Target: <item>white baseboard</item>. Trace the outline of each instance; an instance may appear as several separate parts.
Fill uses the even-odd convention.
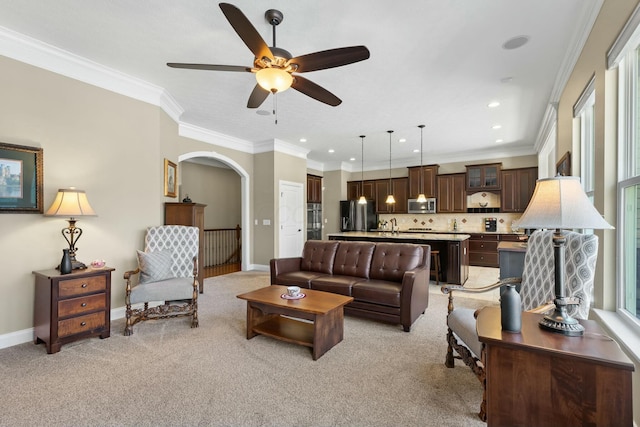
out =
[[[270,269],[269,265],[251,264],[248,270],[263,271],[270,271]]]
[[[0,335],[0,349],[6,348],[25,343],[34,341],[34,328],[29,328],[23,330],[12,332],[6,334]],[[125,306],[112,309],[110,314],[111,320],[115,320],[120,319],[125,317]]]

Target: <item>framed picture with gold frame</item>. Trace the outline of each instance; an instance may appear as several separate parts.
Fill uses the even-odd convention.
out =
[[[171,197],[177,197],[177,190],[176,192],[177,185],[177,165],[165,158],[164,161],[164,196]]]
[[[43,152],[42,148],[0,143],[0,213],[43,213]]]
[[[558,162],[556,165],[556,171],[557,175],[564,176],[570,176],[571,174],[571,156],[569,151],[568,150]]]

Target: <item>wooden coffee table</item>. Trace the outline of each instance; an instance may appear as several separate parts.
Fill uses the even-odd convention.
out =
[[[313,360],[316,360],[343,339],[344,306],[353,300],[353,298],[337,294],[307,289],[300,290],[307,296],[300,299],[293,300],[281,298],[281,294],[286,294],[287,286],[275,285],[238,295],[237,298],[247,300],[247,340],[259,334],[272,337],[284,341],[312,348]],[[313,323],[306,322],[296,319],[305,319]]]

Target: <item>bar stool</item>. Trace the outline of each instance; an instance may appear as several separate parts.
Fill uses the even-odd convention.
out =
[[[436,285],[439,286],[441,275],[441,265],[440,261],[439,250],[431,250],[431,266],[430,273],[431,277],[435,277]]]

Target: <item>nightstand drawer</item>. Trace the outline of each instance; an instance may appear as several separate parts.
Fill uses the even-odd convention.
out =
[[[58,317],[62,318],[69,316],[89,312],[101,309],[101,310],[105,310],[105,294],[97,294],[90,296],[60,300],[58,303]]]
[[[105,323],[105,312],[98,312],[91,314],[77,317],[59,321],[58,324],[58,336],[63,337],[99,328],[103,327]]]
[[[61,280],[59,283],[59,297],[67,297],[103,291],[106,289],[106,278],[103,274],[99,276],[88,277],[65,280]]]

